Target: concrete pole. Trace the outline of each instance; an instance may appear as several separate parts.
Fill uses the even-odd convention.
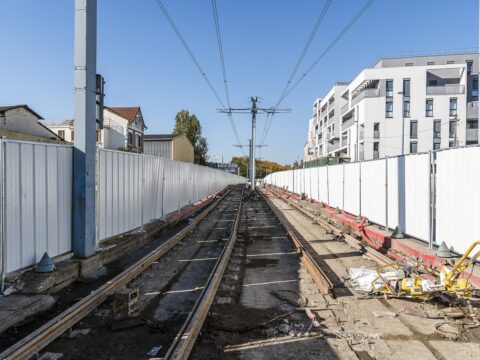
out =
[[[86,258],[95,253],[96,247],[95,224],[96,215],[95,206],[95,182],[96,178],[95,169],[96,145],[96,38],[97,0],[75,0],[75,42],[74,46],[75,100],[75,136],[73,154],[73,250],[76,257]]]
[[[251,151],[251,167],[250,171],[251,187],[252,190],[255,190],[256,165],[255,161],[256,135],[256,120],[257,108],[256,104],[257,100],[257,97],[252,97],[251,99],[252,103],[252,107],[251,111],[252,115],[252,128]]]

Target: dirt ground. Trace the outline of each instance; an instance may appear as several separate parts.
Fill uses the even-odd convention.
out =
[[[246,202],[243,227],[246,245],[242,264],[235,269],[240,282],[229,301],[229,305],[215,305],[192,354],[191,359],[409,359],[413,360],[436,359],[457,359],[478,358],[480,354],[480,328],[466,330],[463,324],[469,320],[453,320],[431,319],[405,314],[414,310],[431,313],[439,312],[440,305],[397,299],[370,298],[352,289],[348,282],[347,269],[351,267],[376,267],[374,263],[331,235],[308,218],[279,199],[273,199],[274,203],[322,259],[322,266],[329,277],[334,274],[334,296],[322,296],[291,248],[276,220],[270,215],[266,204]],[[315,323],[295,305],[296,300],[315,309]],[[436,326],[445,322],[439,328],[443,333],[436,331]]]

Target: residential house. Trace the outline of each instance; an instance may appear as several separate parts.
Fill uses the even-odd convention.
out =
[[[103,129],[97,129],[96,141],[98,147],[116,150],[125,150],[138,153],[143,153],[143,143],[144,131],[146,128],[140,107],[104,107],[104,124]],[[68,142],[74,142],[74,120],[68,120],[59,124],[50,125],[49,128]]]
[[[13,106],[0,106],[0,136],[12,139],[31,141],[63,142],[63,139],[39,121],[44,119],[41,116],[26,105],[15,105]]]

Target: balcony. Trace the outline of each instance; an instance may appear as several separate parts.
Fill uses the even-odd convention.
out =
[[[341,110],[340,115],[342,115],[348,111],[349,109],[349,104],[348,102],[343,106],[342,106]]]
[[[341,128],[342,131],[345,130],[354,124],[354,121],[353,116],[352,118],[342,123]]]
[[[341,142],[341,147],[344,147],[348,145],[348,137],[342,137]]]
[[[463,94],[465,91],[465,87],[464,85],[456,84],[444,84],[446,85],[427,86],[426,89],[426,94],[429,95],[446,95]]]
[[[338,149],[340,146],[340,142],[336,141],[338,142],[336,142],[332,144],[328,144],[327,149],[329,153],[334,151]]]
[[[374,149],[373,154],[373,159],[379,159],[379,151],[375,151]]]
[[[372,88],[370,89],[366,89],[364,90],[354,98],[353,98],[351,102],[351,106],[352,108],[359,102],[365,98],[379,97],[380,93],[379,89],[376,89]]]
[[[478,112],[479,110],[478,105],[478,101],[474,101],[476,102],[469,102],[467,105],[467,119],[478,119]]]
[[[359,141],[363,141],[364,139],[364,127],[362,126],[360,127],[359,128]]]
[[[478,141],[478,128],[467,128],[466,131],[466,141]]]
[[[380,134],[379,130],[374,130],[373,135],[374,133],[374,139],[378,139],[380,138]]]

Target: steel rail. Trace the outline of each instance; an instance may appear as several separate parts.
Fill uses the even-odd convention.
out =
[[[333,284],[331,281],[321,268],[308,249],[302,244],[302,240],[297,236],[285,216],[279,211],[268,197],[264,193],[260,191],[261,195],[286,231],[292,245],[316,284],[322,294],[332,294]]]
[[[320,217],[320,216],[311,212],[300,205],[290,202],[279,196],[275,192],[270,189],[266,188],[266,190],[278,198],[282,200],[313,220],[316,223],[325,229],[325,230],[330,231],[335,235],[343,237],[344,239],[350,246],[358,251],[363,253],[372,260],[382,265],[390,264],[395,262],[387,256],[381,253],[375,249],[369,246],[364,244],[359,240],[347,233],[346,233]]]
[[[175,338],[167,353],[163,359],[167,360],[176,359],[174,360],[187,359],[196,341],[220,284],[225,270],[236,242],[241,213],[244,188],[242,190],[234,224],[228,240],[212,271],[202,292],[195,303],[193,308]]]
[[[0,353],[0,359],[13,360],[21,359],[25,360],[35,355],[67,330],[73,326],[120,289],[138,276],[193,231],[206,216],[210,213],[231,193],[234,188],[232,187],[225,192],[219,199],[209,206],[195,218],[193,222],[165,242],[150,253],[107,282],[96,290],[67,309],[7,349]]]

